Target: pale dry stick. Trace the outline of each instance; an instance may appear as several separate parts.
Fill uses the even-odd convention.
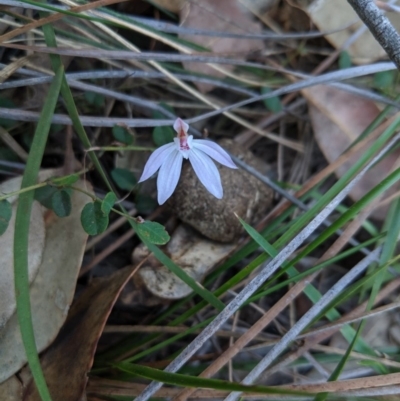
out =
[[[368,355],[353,351],[351,351],[349,355],[355,359],[364,360],[371,360],[387,366],[392,367],[399,369],[400,367],[400,362],[394,361],[389,359],[385,357],[376,357]],[[317,344],[315,344],[311,349],[325,353],[329,354],[344,355],[348,352],[344,349],[341,349],[337,347],[328,346]]]
[[[400,393],[400,386],[395,386],[400,384],[400,373],[394,373],[387,375],[382,375],[350,379],[337,382],[298,384],[280,385],[275,387],[279,390],[300,391],[313,394],[324,392],[334,393],[339,397],[344,397],[369,396],[365,393],[365,389],[369,389],[376,390],[375,395],[387,395]],[[145,387],[145,384],[137,383],[132,383],[121,381],[102,378],[90,377],[87,389],[87,395],[93,394],[131,396],[135,397],[141,393]],[[205,399],[210,398],[214,400],[222,398],[227,395],[227,391],[204,389],[198,389],[196,393],[191,399]],[[251,393],[243,393],[245,399],[265,400],[274,399],[278,399],[287,400],[287,396],[275,394],[271,395]],[[161,388],[154,396],[164,398],[171,398],[179,392],[179,389],[171,388]],[[310,399],[302,397],[298,399]]]
[[[26,162],[28,158],[28,154],[9,133],[10,132],[6,131],[3,127],[0,127],[0,138],[8,147],[14,151],[17,156],[22,160]]]
[[[129,230],[119,237],[114,242],[99,253],[86,265],[82,267],[79,273],[79,278],[85,274],[100,262],[108,256],[122,245],[131,238],[135,235],[135,231],[133,229],[129,229]]]
[[[400,11],[400,7],[398,6],[389,4],[379,0],[374,0],[376,5],[382,10],[389,12],[395,12],[399,13]]]
[[[303,356],[307,359],[309,363],[313,366],[316,371],[320,373],[320,374],[324,380],[328,380],[331,374],[332,373],[327,370],[326,370],[324,366],[322,366],[322,364],[314,358],[312,354],[308,352],[305,352]]]
[[[189,327],[185,326],[160,326],[132,325],[106,325],[103,331],[105,333],[158,333],[179,334],[187,331]],[[246,329],[238,329],[241,331],[234,331],[220,330],[216,332],[216,335],[223,338],[237,338],[241,336]],[[255,339],[259,341],[266,341],[267,337],[261,335],[255,338]],[[201,332],[201,328],[197,330],[192,332],[192,334],[198,334]]]
[[[283,110],[277,113],[271,113],[265,118],[258,122],[257,124],[260,128],[264,129],[271,126],[285,116],[289,114],[294,114],[295,110],[305,105],[306,105],[306,100],[301,98],[296,100],[288,106],[285,106]],[[246,130],[235,136],[234,141],[239,143],[247,148],[253,145],[256,142],[251,138],[254,136],[258,139],[252,130]]]
[[[35,28],[37,28],[49,23],[51,23],[61,19],[67,17],[67,15],[63,13],[56,13],[32,22],[15,29],[0,36],[0,43],[13,38],[29,31]],[[69,11],[77,13],[90,10],[94,8],[101,7],[117,3],[128,1],[129,0],[99,0],[83,5],[75,5],[68,10]]]
[[[400,190],[398,191],[397,191],[379,203],[378,207],[380,207],[384,206],[390,203],[395,199],[399,197],[400,197]]]
[[[247,98],[247,99],[228,105],[198,116],[186,119],[187,124],[191,124],[253,103],[273,97],[300,90],[312,86],[324,84],[336,87],[351,93],[358,94],[395,107],[400,109],[400,103],[376,94],[370,91],[366,91],[353,86],[337,82],[379,72],[390,71],[396,68],[392,62],[382,62],[371,65],[352,67],[344,70],[336,71],[310,78],[307,74],[302,74],[284,69],[280,72],[292,74],[304,80],[287,85],[268,93]],[[125,60],[166,61],[172,62],[177,61],[183,61],[188,58],[200,62],[217,59],[216,62],[233,64],[238,65],[246,65],[251,63],[228,59],[201,56],[192,56],[158,53],[139,53],[125,50],[121,51],[94,49],[84,49],[36,46],[30,46],[5,43],[4,47],[23,50],[33,50],[39,53],[64,55],[68,55],[78,57],[88,57],[101,59],[105,58]],[[265,68],[264,65],[256,64],[258,68]]]
[[[327,332],[331,332],[332,329],[341,330],[344,325],[357,322],[361,320],[368,319],[378,316],[383,313],[386,313],[396,309],[400,308],[400,302],[396,302],[390,304],[379,307],[367,313],[363,313],[356,317],[346,317],[345,319],[341,319],[340,323],[334,322],[321,327],[317,329],[311,330],[307,332],[296,337],[296,340],[301,340]],[[274,345],[280,340],[269,340],[261,343],[243,348],[240,352],[244,352],[253,351]]]
[[[396,65],[400,71],[400,35],[385,15],[375,4],[373,0],[348,0],[348,2],[353,8],[360,18],[365,24],[378,42],[383,48],[389,57]]]
[[[138,60],[147,62],[151,60],[159,62],[192,62],[207,63],[211,62],[230,65],[257,68],[262,70],[285,73],[303,79],[312,77],[312,83],[309,81],[300,82],[295,85],[287,85],[269,93],[259,95],[249,99],[243,100],[226,107],[222,107],[222,111],[228,111],[258,101],[288,93],[288,87],[293,91],[302,89],[311,85],[327,84],[334,85],[341,81],[371,74],[378,72],[391,71],[395,70],[396,66],[391,62],[379,62],[374,64],[351,67],[342,70],[330,72],[319,76],[312,76],[283,68],[276,68],[262,64],[235,59],[224,58],[205,54],[195,55],[155,52],[132,52],[132,50],[109,50],[91,47],[77,48],[76,42],[70,42],[76,46],[72,48],[53,47],[49,47],[41,45],[31,46],[11,42],[3,43],[2,46],[7,48],[21,50],[31,50],[39,53],[52,54],[56,54],[62,56],[70,56],[82,58],[91,58],[115,60]],[[218,114],[214,112],[200,117],[204,119]],[[399,108],[400,104],[386,100],[386,103],[394,105]],[[359,93],[359,89],[348,84],[346,88],[351,88]]]
[[[357,277],[368,268],[370,264],[378,258],[381,250],[380,246],[372,252],[361,261],[358,263],[347,273],[331,288],[323,295],[321,299],[308,310],[299,320],[282,338],[262,359],[241,382],[243,384],[250,384],[256,381],[263,372],[284,350],[311,321],[319,313],[340,293]],[[240,396],[241,392],[232,392],[224,401],[232,401],[237,400]]]
[[[327,329],[320,332],[316,331],[316,334],[307,336],[305,340],[305,343],[289,356],[282,361],[279,362],[264,373],[263,377],[269,376],[285,368],[286,366],[295,361],[305,352],[311,349],[316,344],[324,341],[340,330],[341,324],[353,319],[361,319],[365,312],[368,301],[367,300],[335,322],[331,329]],[[378,294],[375,300],[375,305],[379,303],[393,292],[397,290],[400,286],[400,277],[388,283]]]
[[[340,323],[336,322],[330,323],[321,327],[305,333],[298,336],[297,339],[300,340],[307,338],[311,336],[315,336],[324,333],[333,329],[339,329],[345,324],[354,323],[364,319],[369,319],[377,316],[383,313],[386,313],[398,308],[400,308],[400,302],[395,302],[390,304],[379,307],[363,314],[357,317],[350,317],[341,319]]]
[[[255,292],[295,251],[322,223],[349,193],[371,167],[387,153],[396,143],[400,137],[400,135],[396,135],[343,189],[339,194],[334,197],[330,203],[322,210],[279,252],[275,258],[261,265],[259,274],[226,306],[192,343],[188,345],[172,363],[164,370],[170,372],[175,372],[181,368],[187,361],[231,316]],[[155,391],[162,387],[162,383],[153,381],[135,401],[144,401],[153,395]],[[363,260],[368,260],[376,253],[374,251]]]
[[[0,71],[0,84],[4,82],[6,80],[16,71],[20,68],[26,65],[27,63],[32,57],[30,54],[29,56],[25,56],[17,59],[6,66]]]
[[[232,360],[230,360],[228,364],[228,379],[231,383],[233,380],[233,367]],[[240,313],[239,309],[234,315],[232,325],[232,331],[235,331],[239,317]],[[229,341],[229,347],[233,345],[234,337],[232,336],[230,336]]]
[[[247,1],[239,0],[239,2],[242,6],[246,8],[259,19],[268,27],[273,31],[278,34],[282,34],[282,31],[279,25],[271,18],[269,16],[267,13],[262,14],[255,8],[251,5],[251,2]]]
[[[135,79],[141,78],[142,79],[165,78],[164,74],[154,71],[144,71],[126,68],[119,65],[111,64],[111,60],[108,60],[112,66],[119,68],[121,70],[108,70],[86,71],[66,74],[67,81],[71,79],[76,81],[77,80],[98,79],[105,78],[114,79],[118,78],[122,79],[126,79],[130,78]],[[50,76],[32,73],[32,71],[21,68],[16,73],[30,76],[34,76],[35,78],[20,79],[9,82],[3,83],[0,85],[0,89],[6,89],[19,87],[23,86],[34,85],[45,83],[49,83],[53,80],[54,72]],[[215,86],[230,90],[248,96],[254,96],[258,93],[241,87],[214,79],[206,78],[194,75],[181,74],[177,73],[176,76],[183,80],[211,84]],[[6,64],[0,62],[0,68],[4,68]]]
[[[209,378],[216,374],[221,368],[247,345],[251,341],[285,309],[292,303],[294,299],[304,291],[305,287],[311,283],[318,275],[321,271],[317,271],[311,275],[306,277],[297,283],[276,303],[238,340],[201,373],[199,376]],[[364,221],[368,216],[369,213],[353,221],[348,225],[344,232],[321,257],[314,264],[320,263],[333,257],[339,253],[341,249],[345,246],[350,238],[357,232]],[[185,401],[196,389],[187,388],[182,391],[180,395],[172,401]]]
[[[382,375],[345,380],[337,382],[330,382],[314,384],[289,385],[277,386],[275,388],[284,388],[288,390],[294,390],[315,393],[323,392],[334,393],[345,391],[355,390],[378,387],[383,387],[400,384],[400,373],[391,373],[393,374]]]

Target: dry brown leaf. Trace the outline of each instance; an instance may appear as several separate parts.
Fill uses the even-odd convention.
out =
[[[5,233],[0,238],[0,247],[1,251],[0,256],[0,295],[0,331],[16,309],[16,305],[14,289],[13,247],[14,241],[14,234],[15,218],[17,206],[17,201],[12,206],[12,217]],[[32,209],[32,213],[30,221],[28,252],[28,264],[29,282],[32,283],[39,269],[42,259],[43,250],[45,241],[45,225],[41,206],[38,202],[34,202]],[[20,181],[14,189],[18,190],[20,185]],[[3,193],[1,185],[0,192]]]
[[[165,251],[177,265],[181,266],[184,271],[196,281],[201,281],[206,273],[225,257],[234,249],[235,245],[218,243],[207,239],[196,232],[187,226],[181,225],[175,231],[172,236],[170,241],[166,246]],[[192,289],[174,274],[161,264],[151,255],[143,268],[139,271],[139,275],[148,291],[160,298],[173,300],[183,298],[191,293]],[[141,260],[149,253],[140,246],[135,249],[133,257],[135,263]]]
[[[246,34],[250,33],[254,34],[262,32],[259,24],[253,21],[245,7],[239,4],[237,0],[202,0],[201,2],[191,1],[187,1],[184,5],[180,14],[181,25],[188,28]],[[213,53],[223,56],[235,56],[241,58],[245,58],[250,53],[262,49],[264,45],[262,40],[229,38],[225,38],[196,35],[180,35],[181,38],[198,44],[209,49]],[[186,69],[213,77],[224,77],[222,73],[203,63],[183,63]],[[214,88],[211,84],[196,83],[196,86],[203,92],[209,91]],[[223,68],[230,71],[234,67],[225,65]]]
[[[3,401],[21,401],[23,393],[21,381],[14,375],[2,383],[0,385],[0,399]]]
[[[308,12],[310,17],[317,27],[322,31],[329,31],[340,30],[340,31],[326,36],[326,39],[336,48],[341,48],[344,43],[353,35],[356,30],[362,26],[362,23],[352,7],[348,4],[347,0],[315,0],[308,8]],[[384,50],[375,39],[368,29],[347,49],[354,63],[370,63],[379,59],[387,57]],[[387,13],[388,17],[396,29],[400,29],[400,13]]]
[[[72,306],[66,322],[52,346],[41,356],[41,362],[48,387],[53,399],[69,401],[83,399],[88,378],[87,374],[91,368],[98,341],[114,304],[126,282],[134,273],[136,269],[129,266],[106,278],[96,280],[86,289]],[[32,380],[25,385],[24,396],[24,401],[42,401]]]
[[[371,101],[338,89],[326,86],[319,86],[302,91],[310,104],[309,112],[316,140],[320,148],[329,162],[335,161],[379,114],[379,108]],[[370,170],[353,190],[350,195],[353,200],[358,200],[379,183],[388,175],[395,162],[398,160],[400,152],[396,151],[385,158]],[[336,170],[337,177],[341,177],[359,158],[364,151],[360,151],[353,155],[349,160]],[[383,207],[376,210],[373,214],[374,218],[385,219],[387,207]],[[400,186],[395,186],[387,193],[392,193]]]
[[[45,242],[41,257],[41,262],[36,275],[30,287],[31,291],[31,309],[37,347],[39,352],[43,350],[53,341],[65,320],[74,294],[77,277],[81,264],[87,238],[87,235],[82,228],[80,218],[82,208],[88,201],[88,197],[80,192],[74,191],[71,198],[72,202],[72,214],[65,218],[59,218],[46,209],[45,228]],[[21,337],[17,316],[14,312],[4,326],[0,328],[0,383],[7,379],[20,369],[26,362],[26,357]],[[57,170],[45,170],[40,173],[40,182],[56,174]],[[79,180],[75,185],[88,192],[88,185]],[[10,188],[10,180],[3,187]],[[40,209],[34,209],[34,213],[40,213]],[[20,182],[21,178],[15,180]],[[6,192],[10,192],[7,188]]]
[[[184,4],[186,0],[152,0],[151,2],[165,9],[174,13],[179,13]]]

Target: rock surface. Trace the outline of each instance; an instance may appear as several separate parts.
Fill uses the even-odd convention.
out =
[[[181,177],[176,190],[168,203],[179,218],[197,230],[205,236],[216,241],[225,242],[231,242],[243,233],[243,228],[234,214],[235,213],[248,223],[253,223],[270,209],[274,194],[273,190],[248,173],[241,169],[231,169],[217,164],[221,177],[224,194],[222,199],[217,199],[206,190],[195,174],[189,162],[185,162],[182,171]],[[220,142],[223,148],[240,158],[248,164],[264,174],[268,171],[268,166],[261,160],[257,158],[249,151],[244,149],[238,144],[231,140],[226,139]]]

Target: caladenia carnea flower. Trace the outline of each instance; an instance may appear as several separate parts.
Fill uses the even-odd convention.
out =
[[[194,170],[200,181],[210,193],[220,200],[223,196],[223,191],[219,172],[211,158],[212,158],[221,164],[230,168],[236,169],[237,167],[225,150],[215,143],[209,140],[195,139],[187,133],[189,126],[178,117],[173,126],[178,135],[173,142],[167,144],[160,147],[153,152],[146,164],[139,182],[143,182],[149,178],[159,170],[157,181],[158,195],[158,202],[161,206],[172,195],[178,183],[181,172],[183,159],[189,159]]]

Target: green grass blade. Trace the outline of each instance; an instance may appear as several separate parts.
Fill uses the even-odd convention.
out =
[[[114,365],[117,368],[135,376],[139,376],[169,384],[186,387],[203,388],[209,388],[218,390],[231,391],[253,392],[263,394],[286,394],[303,396],[308,394],[304,392],[293,391],[271,387],[261,386],[249,386],[217,379],[209,379],[181,374],[175,373],[171,373],[144,366],[121,362]]]
[[[155,245],[145,240],[142,236],[138,234],[141,239],[158,260],[166,267],[189,286],[199,295],[206,301],[215,307],[219,312],[225,307],[224,303],[217,298],[214,294],[198,284],[195,280],[188,275],[184,270],[177,265]]]
[[[350,357],[350,355],[354,348],[358,338],[360,335],[362,331],[363,325],[364,327],[363,321],[359,326],[356,332],[352,341],[338,364],[332,373],[328,380],[328,382],[336,381],[339,377],[345,366],[347,362]],[[328,398],[328,393],[324,392],[319,394],[315,397],[314,401],[324,401]]]
[[[29,286],[28,269],[28,250],[29,230],[31,211],[34,198],[34,191],[20,193],[16,214],[14,238],[14,265],[15,287],[18,320],[20,325],[22,339],[31,371],[39,393],[43,401],[50,401],[51,397],[47,387],[37,352],[32,320]],[[39,171],[52,119],[59,95],[63,73],[63,69],[59,68],[52,82],[38,122],[22,180],[21,189],[36,184],[37,175]]]

